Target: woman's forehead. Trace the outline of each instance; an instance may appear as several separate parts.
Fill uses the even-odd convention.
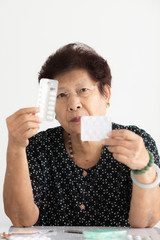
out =
[[[61,90],[72,87],[74,87],[76,88],[85,84],[95,84],[95,82],[89,75],[87,71],[83,70],[74,70],[72,71],[71,71],[62,75],[57,76],[57,78],[56,78],[59,82],[59,88],[57,89]]]

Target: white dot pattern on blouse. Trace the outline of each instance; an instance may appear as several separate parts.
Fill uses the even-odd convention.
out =
[[[129,226],[128,216],[129,212],[132,189],[132,182],[130,176],[130,169],[123,164],[115,160],[110,152],[104,147],[102,154],[97,165],[86,170],[86,174],[84,174],[84,169],[80,168],[75,164],[66,151],[63,139],[63,128],[60,126],[39,133],[30,139],[30,143],[26,150],[33,192],[34,196],[34,200],[40,211],[39,219],[35,225],[54,226],[125,226]],[[154,154],[156,164],[160,166],[158,152],[154,140],[145,131],[134,126],[124,126],[113,123],[113,129],[127,129],[132,131],[139,135],[143,138],[146,148]]]

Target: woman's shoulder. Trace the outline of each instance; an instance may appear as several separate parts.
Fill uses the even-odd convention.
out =
[[[51,128],[50,128],[44,131],[41,131],[31,138],[29,140],[30,143],[35,142],[40,142],[38,143],[42,142],[44,143],[47,142],[53,142],[53,140],[58,139],[56,140],[60,139],[58,140],[62,139],[62,129],[64,129],[60,126],[57,127]]]
[[[139,126],[133,125],[123,125],[115,123],[112,123],[112,128],[113,130],[120,129],[126,129],[131,131],[137,134],[143,138],[143,139],[147,141],[151,141],[154,142],[154,141],[150,134],[148,133],[143,129],[138,127]]]
[[[126,129],[134,132],[139,135],[143,137],[145,134],[148,135],[150,135],[143,129],[142,129],[135,125],[124,125],[118,124],[113,122],[112,124],[112,128],[113,130],[120,129]]]
[[[112,123],[112,128],[113,130],[120,129],[125,129],[129,130],[142,137],[144,141],[146,144],[147,145],[155,145],[155,141],[154,140],[149,133],[148,134],[145,130],[134,125],[123,125],[115,123]]]

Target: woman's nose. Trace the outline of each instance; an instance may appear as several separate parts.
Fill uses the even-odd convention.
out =
[[[69,107],[69,109],[67,110],[72,111],[77,111],[75,110],[82,108],[80,107],[82,106],[78,105],[74,107]]]
[[[68,111],[75,111],[81,108],[82,106],[80,102],[80,101],[79,97],[75,96],[74,97],[70,97],[70,99],[68,101]]]

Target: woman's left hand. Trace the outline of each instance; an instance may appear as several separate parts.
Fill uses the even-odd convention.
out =
[[[108,145],[108,151],[112,153],[113,153],[113,157],[118,161],[128,166],[130,169],[135,170],[140,170],[146,167],[149,161],[149,155],[145,147],[144,143],[143,138],[133,132],[129,130],[123,129],[119,129],[121,130],[113,130],[108,134],[109,138],[107,139],[102,140],[102,144],[104,145]]]

